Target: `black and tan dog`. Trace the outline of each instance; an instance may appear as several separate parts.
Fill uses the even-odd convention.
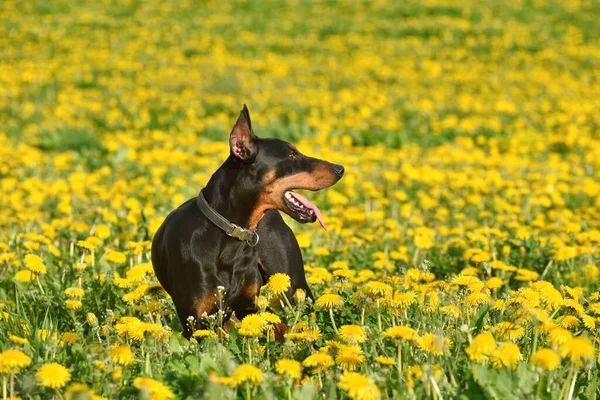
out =
[[[204,328],[203,313],[212,314],[218,310],[216,293],[218,285],[225,288],[224,304],[225,320],[231,317],[232,311],[240,319],[256,311],[255,299],[261,287],[273,273],[284,273],[290,276],[292,285],[287,294],[290,299],[296,289],[304,289],[308,297],[313,298],[305,278],[303,259],[296,238],[277,210],[282,211],[301,223],[319,221],[326,230],[319,208],[292,190],[298,189],[319,190],[334,185],[344,174],[343,166],[305,156],[298,151],[294,145],[278,139],[262,139],[254,135],[248,110],[245,105],[230,135],[230,155],[196,198],[191,199],[169,214],[155,235],[152,245],[152,261],[157,278],[173,300],[184,329],[184,336],[189,337],[194,329]],[[190,327],[187,321],[190,316],[195,318],[196,326]]]

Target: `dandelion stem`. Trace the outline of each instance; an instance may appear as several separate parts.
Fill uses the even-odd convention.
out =
[[[397,362],[398,370],[398,380],[400,383],[402,376],[402,346],[400,343],[398,346]]]
[[[420,248],[418,247],[417,247],[413,260],[413,265],[416,266],[417,266],[417,262],[419,257]]]
[[[6,400],[7,396],[7,379],[6,375],[3,375],[3,399]]]
[[[379,331],[381,332],[382,330],[381,314],[380,307],[380,301],[381,300],[377,299],[377,318]]]
[[[250,400],[251,398],[250,387],[249,382],[245,382],[245,388],[246,400]]]
[[[571,382],[570,388],[567,399],[570,400],[572,400],[573,396],[574,389],[577,377],[578,371],[575,371]]]
[[[366,308],[364,307],[362,308],[361,317],[361,326],[364,326],[365,320],[365,316]]]
[[[333,312],[333,308],[330,308],[329,311],[330,317],[335,334],[338,335],[338,331],[334,318]]]
[[[251,343],[248,343],[248,349],[249,359],[249,363],[252,364],[252,348]]]
[[[297,308],[299,309],[297,309],[293,325],[292,326],[292,330],[293,328],[297,324],[300,314],[300,307]]]
[[[442,395],[438,386],[433,376],[431,374],[430,376],[430,380],[434,389],[436,396],[436,398],[443,399]]]
[[[566,390],[569,385],[574,373],[574,365],[572,362],[571,364],[567,378],[561,390],[561,392],[559,398],[561,399],[565,399],[566,391]]]
[[[321,368],[318,368],[318,376],[319,388],[322,389],[323,387],[322,379],[321,374]]]
[[[537,350],[537,346],[539,331],[539,329],[535,328],[534,338],[532,350],[531,355],[535,354],[536,350]]]
[[[545,268],[539,279],[539,280],[543,280],[546,274],[549,270],[553,263],[553,260],[551,259]]]
[[[287,296],[287,295],[284,294],[282,297],[284,297],[284,299],[287,305],[290,309],[294,309],[293,308],[291,304],[290,301]]]
[[[540,375],[540,376],[536,391],[536,399],[542,397],[542,390],[544,378],[544,375]]]

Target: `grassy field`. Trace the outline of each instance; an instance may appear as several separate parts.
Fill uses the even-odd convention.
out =
[[[3,398],[42,399],[51,398],[254,399],[369,399],[386,398],[595,399],[600,393],[600,132],[600,3],[592,0],[452,1],[180,1],[56,1],[0,1],[0,372]],[[335,187],[309,196],[322,210],[330,231],[289,221],[303,249],[308,281],[318,301],[286,305],[279,294],[287,283],[281,275],[263,291],[259,304],[280,303],[269,312],[246,318],[224,338],[217,329],[196,332],[197,340],[185,341],[171,301],[159,292],[149,259],[151,237],[169,211],[197,193],[228,154],[227,136],[243,103],[249,106],[256,134],[293,140],[302,152],[346,165],[346,175]],[[280,319],[292,328],[284,345],[274,342],[272,323]]]

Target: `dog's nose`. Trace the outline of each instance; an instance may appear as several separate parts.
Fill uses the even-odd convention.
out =
[[[343,166],[341,165],[334,164],[333,169],[336,175],[340,178],[343,176],[344,172],[345,171]]]

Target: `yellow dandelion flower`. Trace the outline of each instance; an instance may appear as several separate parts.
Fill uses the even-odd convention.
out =
[[[470,275],[465,275],[461,274],[461,275],[456,276],[452,279],[451,283],[456,285],[463,286],[469,286],[474,283],[482,283],[480,279],[474,276]]]
[[[392,296],[393,290],[391,286],[385,283],[376,281],[371,281],[366,284],[364,288],[365,293],[371,297],[374,298],[386,299]]]
[[[491,361],[495,368],[500,368],[504,366],[514,370],[517,366],[522,357],[519,347],[516,344],[508,342],[510,343],[505,343],[499,346],[498,349],[493,352],[490,357]]]
[[[577,249],[574,247],[569,246],[565,246],[561,248],[555,253],[555,260],[558,261],[563,261],[574,258],[577,256]]]
[[[363,374],[352,372],[344,372],[340,377],[338,387],[347,392],[350,399],[357,400],[375,400],[380,399],[381,395],[380,391],[373,381]]]
[[[344,325],[339,328],[339,332],[340,338],[344,341],[349,344],[354,344],[363,343],[366,339],[366,334],[364,330],[361,326],[355,325]]]
[[[435,291],[431,291],[429,292],[423,292],[420,297],[418,301],[420,307],[423,312],[427,313],[432,313],[437,310],[440,303],[440,299],[439,294]]]
[[[269,312],[262,312],[258,314],[266,323],[273,324],[278,324],[282,322],[279,316]]]
[[[254,385],[260,385],[264,379],[262,371],[256,367],[252,365],[248,364],[242,364],[237,367],[232,376],[237,386],[247,382]]]
[[[535,283],[531,286],[539,292],[541,301],[546,308],[550,310],[554,310],[558,309],[563,302],[563,298],[561,294],[551,283],[544,281],[535,282]]]
[[[118,272],[115,272],[112,280],[115,285],[121,288],[129,288],[133,286],[134,282],[133,280],[126,278],[122,278],[119,274]]]
[[[548,348],[544,348],[537,351],[533,355],[530,360],[531,364],[542,369],[546,371],[552,371],[560,365],[561,361],[560,356],[553,350]]]
[[[406,309],[417,302],[417,293],[410,291],[412,292],[395,292],[391,300],[392,307],[402,310]]]
[[[65,306],[69,309],[77,310],[78,309],[82,308],[82,302],[78,300],[73,299],[69,299],[65,301]]]
[[[356,271],[352,270],[344,269],[338,269],[333,272],[333,275],[339,278],[346,279],[350,279],[356,275]]]
[[[407,386],[411,388],[415,387],[414,386],[414,378],[421,379],[423,378],[423,372],[421,368],[417,365],[413,366],[411,366],[407,368],[405,374],[406,374]]]
[[[93,241],[88,239],[84,240],[81,240],[77,241],[77,246],[82,248],[86,249],[91,252],[94,252],[97,247],[97,244],[93,243]]]
[[[39,368],[36,373],[36,377],[42,386],[49,387],[54,389],[63,387],[69,382],[71,378],[71,374],[67,368],[60,364],[56,363],[48,363]]]
[[[76,333],[70,332],[66,332],[62,334],[61,339],[63,342],[68,343],[74,343],[81,340],[81,336],[80,336]]]
[[[192,336],[196,338],[199,338],[210,337],[214,336],[214,333],[208,330],[195,330]]]
[[[148,272],[146,268],[138,265],[133,267],[126,271],[126,278],[117,277],[117,279],[113,279],[113,281],[117,286],[122,287],[124,286],[131,287],[131,283],[141,283],[146,277]]]
[[[379,357],[375,357],[375,361],[382,365],[389,366],[394,365],[396,364],[396,360],[390,357],[384,356],[377,356]]]
[[[290,277],[286,274],[280,273],[276,273],[269,278],[264,288],[269,291],[277,295],[283,294],[287,292],[291,285],[291,281]]]
[[[566,329],[575,328],[579,326],[579,320],[574,316],[570,315],[566,315],[566,316],[559,317],[556,321],[557,325],[561,327]]]
[[[302,367],[301,363],[295,360],[289,359],[281,359],[276,362],[275,367],[276,372],[281,375],[288,375],[291,379],[296,380],[300,379],[302,375]]]
[[[317,247],[313,252],[314,255],[319,256],[328,256],[330,255],[330,251],[325,247],[324,247],[320,246],[322,247]]]
[[[457,319],[460,317],[461,313],[460,309],[458,306],[454,305],[448,305],[440,308],[440,311],[446,316],[452,318]]]
[[[10,262],[15,258],[15,253],[3,253],[1,254],[0,255],[0,263],[8,264]]]
[[[106,364],[104,362],[96,360],[95,362],[94,360],[94,367],[99,370],[101,371],[105,370],[106,366]]]
[[[588,315],[584,314],[585,315],[581,315],[581,319],[583,323],[583,324],[587,329],[591,330],[595,329],[596,325],[595,319],[592,317]]]
[[[562,345],[566,343],[571,340],[573,336],[569,330],[563,328],[557,327],[550,330],[548,334],[547,339],[548,343],[552,345]]]
[[[337,352],[336,359],[336,363],[342,367],[345,370],[355,371],[365,360],[362,349],[358,346],[353,346],[341,345]]]
[[[133,382],[133,386],[143,392],[150,394],[152,400],[167,399],[171,399],[175,397],[174,393],[172,392],[170,388],[159,381],[149,378],[141,377],[137,377]]]
[[[470,307],[476,306],[477,305],[481,305],[489,303],[490,299],[490,295],[484,292],[481,292],[477,293],[470,293],[466,298],[466,305]]]
[[[240,335],[250,337],[257,337],[261,336],[267,327],[266,321],[260,315],[256,314],[250,314],[243,318],[239,325],[239,331]]]
[[[450,349],[452,345],[452,341],[448,338],[430,333],[427,333],[420,338],[418,342],[419,348],[427,353],[429,353],[437,356],[441,356]]]
[[[502,279],[497,277],[493,277],[489,279],[488,279],[485,284],[486,285],[488,289],[493,290],[497,289],[503,286],[504,283]]]
[[[108,250],[106,254],[103,257],[107,262],[113,264],[117,265],[124,264],[127,260],[127,258],[125,254],[121,252],[113,250]]]
[[[112,362],[125,366],[132,365],[135,361],[133,353],[130,347],[125,345],[114,345],[111,350],[111,358]]]
[[[111,236],[110,235],[110,227],[107,225],[103,224],[99,224],[95,226],[94,233],[98,238],[102,239],[106,239]]]
[[[398,339],[403,339],[408,341],[413,340],[418,337],[418,336],[415,330],[409,327],[400,325],[398,326],[387,328],[383,333],[384,338]]]
[[[14,278],[18,281],[24,283],[28,283],[32,281],[35,277],[36,276],[32,271],[28,270],[21,270],[16,273],[15,272]]]
[[[497,344],[494,338],[490,332],[486,332],[478,334],[474,337],[470,345],[466,348],[466,352],[470,359],[478,363],[485,362],[492,353],[496,350]]]
[[[580,365],[584,362],[589,362],[595,358],[595,350],[593,342],[589,338],[582,336],[577,336],[570,340],[560,346],[559,351],[561,357],[569,359],[576,365]]]
[[[68,399],[76,399],[81,398],[88,399],[92,399],[93,394],[93,390],[86,384],[80,383],[73,383],[68,386],[65,392],[65,397]]]
[[[118,366],[116,366],[113,370],[111,374],[111,380],[114,382],[118,382],[121,380],[122,376],[122,367]]]
[[[525,329],[523,327],[516,324],[512,322],[502,322],[497,324],[493,328],[493,332],[497,334],[497,337],[501,340],[507,340],[514,341],[519,339],[523,337],[525,333]]]
[[[26,268],[33,272],[41,274],[47,274],[47,269],[41,257],[33,254],[27,254],[24,260],[24,264]]]
[[[29,343],[28,339],[17,336],[10,334],[8,336],[10,341],[18,345],[25,345],[29,344]]]
[[[579,301],[572,299],[564,299],[560,304],[562,307],[569,308],[573,310],[578,314],[583,314],[585,313],[584,309],[582,305],[577,302]]]
[[[295,301],[299,303],[303,303],[306,299],[306,291],[302,289],[297,289],[293,297]]]
[[[13,349],[3,351],[0,355],[0,373],[4,373],[15,372],[20,370],[30,365],[31,365],[31,358],[22,351]]]
[[[321,308],[327,310],[332,309],[343,304],[344,301],[342,297],[336,294],[330,294],[325,294],[320,297],[316,300],[315,305],[317,308]]]
[[[74,287],[69,288],[65,289],[65,294],[68,296],[72,297],[76,297],[80,298],[84,296],[84,290],[80,288]]]
[[[76,271],[81,272],[85,270],[87,266],[87,264],[82,262],[78,262],[73,264],[72,269]]]
[[[524,281],[533,281],[540,277],[538,272],[527,269],[519,268],[518,270],[517,268],[517,273],[514,277],[515,280]]]
[[[330,367],[334,365],[334,361],[332,357],[328,354],[326,354],[321,352],[317,352],[307,357],[302,363],[306,367],[310,367],[314,368],[325,369]]]

